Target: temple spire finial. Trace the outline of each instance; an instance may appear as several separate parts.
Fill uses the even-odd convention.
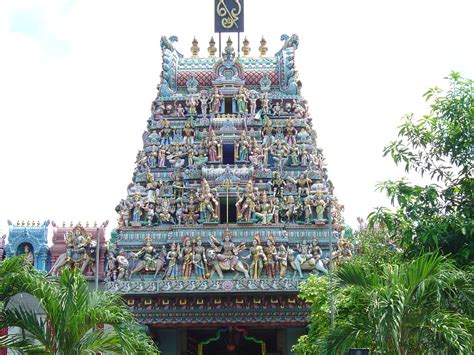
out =
[[[266,43],[267,43],[264,37],[262,36],[260,43],[259,52],[260,50],[260,56],[263,57],[265,56],[267,51],[268,51],[268,46],[267,48]]]
[[[198,46],[198,42],[194,36],[192,43],[191,52],[192,53],[192,57],[198,57],[198,55],[200,48]]]
[[[248,56],[250,52],[251,48],[249,46],[249,42],[246,36],[245,37],[243,41],[243,44],[242,51],[244,55],[244,56]]]
[[[209,45],[208,50],[207,48],[210,57],[214,57],[217,50],[216,46],[215,48],[215,43],[216,43],[213,37],[212,36],[209,42]]]

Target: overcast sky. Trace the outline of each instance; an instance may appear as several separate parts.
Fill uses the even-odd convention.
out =
[[[202,56],[207,55],[208,42],[213,32],[213,0],[148,1],[2,0],[0,5],[0,230],[7,232],[6,220],[24,219],[66,221],[111,221],[111,227],[116,224],[115,205],[124,196],[132,175],[136,153],[142,146],[141,136],[146,126],[151,101],[155,98],[161,67],[160,36],[178,35],[177,50],[189,56],[193,35],[198,39]],[[422,95],[430,86],[444,86],[443,78],[455,69],[468,77],[474,78],[473,1],[414,1],[370,1],[246,0],[245,5],[245,31],[254,55],[258,55],[259,40],[263,34],[268,41],[269,55],[281,48],[280,35],[296,33],[301,37],[295,63],[303,85],[302,93],[309,103],[320,145],[325,151],[330,176],[336,187],[335,192],[346,208],[346,221],[356,227],[356,216],[365,216],[376,206],[388,204],[384,196],[373,189],[377,182],[403,175],[388,158],[382,158],[383,147],[396,136],[396,128],[405,112],[428,113]]]

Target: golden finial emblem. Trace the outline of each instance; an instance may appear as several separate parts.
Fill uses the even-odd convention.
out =
[[[192,40],[192,45],[191,49],[192,57],[198,57],[198,55],[200,48],[198,46],[198,42],[194,36],[193,42]]]
[[[267,41],[265,40],[263,36],[260,42],[260,48],[259,46],[260,55],[261,57],[265,56],[267,51],[268,51],[268,47],[266,45]]]
[[[209,42],[209,45],[208,50],[207,48],[210,57],[214,57],[217,50],[217,48],[215,46],[215,41],[213,37],[212,36]]]
[[[246,36],[243,41],[243,44],[242,51],[244,55],[244,56],[248,56],[250,52],[251,48],[249,46],[249,42]]]

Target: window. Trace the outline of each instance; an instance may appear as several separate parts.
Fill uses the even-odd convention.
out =
[[[228,223],[236,223],[237,219],[237,213],[235,203],[236,205],[236,198],[234,197],[230,197],[227,199],[226,195],[225,197],[220,197],[219,201],[220,205],[220,219],[219,223],[223,224]]]
[[[225,112],[226,114],[230,114],[233,113],[233,98],[231,97],[225,97]]]
[[[225,165],[230,164],[234,164],[234,144],[223,144],[223,164]]]

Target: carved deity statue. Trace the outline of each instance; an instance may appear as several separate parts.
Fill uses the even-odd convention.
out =
[[[266,263],[267,259],[261,244],[260,236],[258,234],[254,236],[252,243],[252,247],[250,249],[250,254],[246,257],[250,259],[250,267],[249,265],[250,276],[254,279],[258,279],[260,278],[264,263]]]
[[[232,237],[230,231],[226,230],[223,235],[223,242],[219,242],[215,236],[211,234],[210,241],[210,248],[206,250],[206,255],[208,263],[211,267],[210,278],[216,271],[220,279],[224,278],[223,271],[236,271],[244,274],[246,278],[250,277],[248,271],[238,257],[239,253],[245,249],[245,244],[242,243],[237,246],[232,242]]]
[[[267,245],[264,249],[264,251],[266,258],[265,268],[266,268],[267,277],[272,279],[276,277],[277,265],[277,261],[276,257],[277,255],[277,251],[275,243],[273,236],[270,235],[267,239]]]
[[[257,199],[254,187],[252,180],[249,180],[242,195],[238,199],[236,203],[237,213],[237,219],[242,220],[246,222],[250,222],[256,210],[255,208]]]
[[[214,196],[206,179],[202,179],[201,189],[198,191],[197,196],[199,201],[199,205],[200,219],[207,222],[212,221],[217,219],[217,211],[219,204],[217,200]]]
[[[180,259],[182,260],[182,275],[183,279],[188,279],[191,277],[194,265],[193,260],[193,249],[192,242],[189,236],[185,237],[181,251]]]
[[[92,238],[91,234],[87,232],[79,223],[69,232],[65,233],[66,248],[67,248],[65,253],[60,255],[48,274],[51,275],[57,275],[60,269],[67,265],[80,268],[82,274],[88,265],[91,267],[92,272],[95,271],[93,267],[95,261],[91,254],[95,251],[96,242],[91,240]]]
[[[214,87],[211,97],[212,111],[212,113],[216,114],[219,113],[221,109],[221,105],[223,97],[218,88],[216,87]]]
[[[235,97],[237,104],[237,112],[240,114],[246,114],[248,111],[247,105],[248,95],[245,88],[241,86],[238,92],[235,96]]]
[[[208,277],[206,251],[204,246],[202,246],[202,241],[200,236],[197,236],[194,241],[193,252],[193,258],[194,272],[197,279],[204,279]]]

